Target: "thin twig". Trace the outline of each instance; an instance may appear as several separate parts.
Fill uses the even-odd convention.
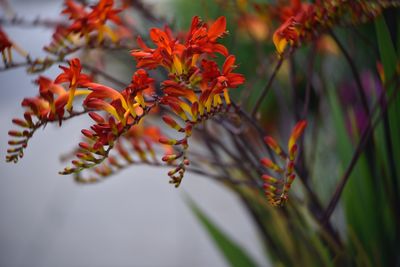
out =
[[[283,62],[284,58],[285,57],[281,56],[278,61],[274,69],[272,74],[269,79],[261,94],[253,108],[251,114],[252,117],[255,117],[256,114],[265,97],[266,97],[271,88],[273,82]]]
[[[92,72],[101,76],[107,80],[119,86],[124,88],[127,84],[127,83],[120,80],[111,75],[97,67],[85,63],[81,63],[82,67]],[[29,61],[13,63],[10,65],[5,66],[0,68],[0,72],[23,67],[30,67],[34,65],[35,64],[35,60],[31,61]],[[51,60],[47,62],[52,65],[59,63],[67,63],[70,61],[67,59],[60,60],[56,59],[49,59]]]
[[[64,21],[58,21],[54,20],[37,18],[33,20],[27,20],[24,18],[16,16],[14,16],[10,19],[6,19],[8,18],[2,17],[0,19],[0,24],[10,26],[8,25],[16,26],[31,27],[35,27],[40,26],[48,28],[52,28],[56,27],[60,25],[66,25]]]
[[[365,93],[365,91],[362,84],[359,73],[355,64],[350,55],[344,46],[337,37],[332,30],[330,30],[330,34],[336,43],[346,59],[350,67],[353,76],[355,80],[356,86],[357,89],[361,100],[362,105],[366,114],[369,116],[370,112],[367,99]]]
[[[313,76],[313,72],[315,59],[316,53],[316,46],[314,42],[311,48],[309,63],[307,69],[307,80],[305,96],[304,104],[303,109],[301,114],[301,118],[304,119],[307,117],[308,112],[309,108],[309,104],[311,95],[311,91]]]
[[[85,64],[87,63],[82,63],[82,67],[92,72],[101,76],[107,80],[121,87],[121,88],[125,88],[127,85],[127,83],[120,80],[111,75],[97,67],[91,65]]]
[[[129,0],[129,1],[133,7],[137,10],[147,19],[154,22],[159,23],[165,23],[166,21],[166,19],[162,17],[155,15],[153,11],[153,8],[145,4],[144,1],[140,0]]]

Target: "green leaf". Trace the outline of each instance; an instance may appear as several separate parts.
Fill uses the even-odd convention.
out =
[[[392,78],[396,75],[396,69],[398,62],[397,54],[395,48],[394,43],[391,38],[390,32],[383,16],[380,16],[375,22],[375,26],[380,55],[385,75],[385,79],[387,94],[390,95],[395,88]],[[396,159],[400,157],[400,139],[397,138],[400,131],[400,98],[398,94],[396,98],[391,106],[388,111],[389,125],[391,136],[391,140],[390,140],[393,151],[393,158]],[[397,185],[396,190],[400,190],[400,185],[399,181],[393,181],[393,185]],[[396,164],[396,174],[399,175],[400,173],[400,165]],[[395,177],[394,173],[392,173],[393,179],[398,179],[398,177]]]
[[[365,155],[361,155],[344,189],[342,199],[344,206],[348,227],[356,234],[363,246],[369,245],[370,252],[373,250],[370,239],[377,243],[380,243],[379,220],[375,212],[377,209],[376,195],[369,167],[366,160]],[[337,147],[342,165],[342,173],[350,161],[354,152],[354,148],[345,127],[345,117],[334,86],[330,84],[328,87],[328,96],[330,104],[332,117],[336,132],[337,140]],[[368,209],[361,207],[359,203],[369,207]],[[370,254],[371,258],[375,255]]]
[[[390,79],[396,71],[397,57],[396,51],[390,35],[390,33],[384,18],[385,17],[381,16],[375,20],[375,26],[378,44],[382,62],[384,68],[386,79]]]
[[[203,213],[190,197],[186,196],[186,202],[190,208],[193,213],[197,218],[222,253],[229,264],[234,267],[241,267],[245,266],[247,267],[258,266],[254,260],[247,254],[243,248],[242,248],[231,239],[214,223],[209,219],[205,213]]]

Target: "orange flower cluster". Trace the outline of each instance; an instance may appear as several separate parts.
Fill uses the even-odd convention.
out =
[[[118,42],[118,35],[107,23],[110,21],[117,25],[121,25],[122,21],[118,15],[123,9],[114,9],[114,0],[101,0],[95,5],[90,7],[90,10],[85,6],[73,0],[65,0],[65,8],[61,13],[68,16],[70,23],[67,25],[59,25],[53,35],[53,40],[51,44],[45,47],[45,50],[51,53],[57,54],[63,48],[67,48],[68,44],[74,44],[77,38],[85,37],[86,43],[90,43],[93,39],[97,39],[98,44],[102,42],[106,36],[110,38],[112,42]]]
[[[96,123],[89,129],[82,130],[82,134],[87,138],[88,142],[81,142],[79,145],[82,151],[77,155],[79,159],[71,161],[74,167],[68,167],[60,174],[67,174],[76,173],[88,168],[93,167],[104,161],[120,136],[126,134],[132,127],[140,122],[141,118],[147,114],[150,110],[151,106],[146,103],[144,99],[144,91],[153,88],[154,79],[150,78],[145,70],[139,69],[133,74],[131,83],[121,92],[101,84],[90,82],[84,85],[91,91],[84,100],[83,104],[86,110],[94,110],[106,112],[107,116],[103,117],[99,113],[91,112],[88,114]]]
[[[235,57],[229,53],[226,47],[216,41],[226,33],[226,17],[221,17],[209,26],[197,17],[193,17],[189,31],[183,40],[173,36],[171,30],[167,27],[163,30],[156,28],[150,29],[150,37],[156,47],[152,48],[148,47],[139,36],[138,41],[139,49],[132,51],[132,55],[137,61],[137,67],[152,69],[159,67],[166,69],[168,73],[168,79],[162,82],[162,96],[160,102],[167,107],[180,119],[186,124],[182,127],[172,116],[164,116],[163,118],[167,125],[180,132],[184,133],[184,137],[178,140],[165,138],[160,140],[162,143],[181,147],[181,151],[176,154],[171,154],[164,156],[163,160],[171,164],[179,159],[181,160],[177,167],[168,173],[171,178],[171,183],[178,187],[185,173],[185,168],[189,163],[185,153],[188,147],[188,138],[191,136],[193,125],[222,111],[225,103],[228,109],[230,104],[229,89],[237,87],[245,81],[243,75],[232,72],[235,68]],[[221,70],[213,59],[218,53],[226,58]]]
[[[291,0],[289,6],[279,6],[272,8],[271,13],[277,15],[282,22],[281,26],[273,33],[273,41],[278,53],[282,54],[288,46],[294,47],[299,46],[302,42],[307,41],[319,36],[323,32],[335,25],[341,23],[359,23],[375,17],[379,15],[385,7],[399,5],[399,1],[381,0],[378,1],[344,0],[315,1],[315,3],[304,3],[300,0]]]
[[[10,140],[9,145],[15,146],[8,151],[7,161],[11,161],[15,162],[23,156],[23,149],[26,148],[28,141],[35,131],[40,127],[51,121],[57,121],[61,124],[62,120],[67,119],[64,115],[66,109],[69,113],[69,116],[74,116],[77,114],[72,111],[72,104],[75,97],[89,94],[90,91],[83,89],[77,89],[85,86],[85,84],[91,81],[90,77],[81,73],[81,65],[79,59],[74,59],[69,62],[70,67],[59,66],[65,72],[60,74],[54,81],[44,76],[39,76],[36,82],[39,86],[39,95],[35,97],[23,99],[21,106],[28,108],[24,115],[24,119],[14,119],[13,122],[26,129],[21,132],[17,131],[10,131],[9,135],[13,137],[18,137],[20,140]],[[66,90],[61,84],[66,82],[70,84]]]
[[[294,166],[298,149],[297,141],[301,136],[307,125],[307,121],[300,121],[295,126],[292,131],[288,144],[288,156],[273,138],[269,136],[265,137],[264,141],[282,160],[286,161],[285,167],[280,167],[279,164],[273,162],[272,159],[264,158],[260,161],[265,167],[279,174],[282,178],[276,178],[266,174],[262,176],[262,177],[265,182],[264,187],[265,193],[270,203],[275,206],[281,206],[288,200],[288,192],[296,176],[294,172]]]
[[[117,139],[134,125],[149,111],[149,107],[145,100],[145,93],[152,92],[154,79],[150,78],[145,70],[139,69],[133,74],[131,83],[121,92],[107,86],[93,82],[89,76],[82,73],[80,59],[76,58],[69,61],[69,67],[59,66],[64,71],[53,80],[40,76],[37,81],[39,88],[39,96],[31,98],[25,98],[21,104],[28,109],[24,115],[24,119],[13,119],[14,123],[24,128],[24,131],[10,131],[9,135],[16,139],[9,142],[12,147],[8,151],[7,161],[17,162],[23,155],[23,150],[27,145],[28,141],[36,130],[49,122],[65,120],[88,111],[101,111],[107,114],[106,118],[95,112],[88,113],[96,123],[88,130],[81,131],[88,141],[80,143],[81,152],[77,155],[79,159],[72,162],[75,167],[65,169],[61,174],[68,174],[92,167],[102,162],[107,156]],[[83,103],[83,110],[78,112],[73,111],[73,102],[77,96],[85,96]],[[67,110],[68,115],[64,116]],[[66,84],[65,88],[62,84]]]
[[[40,95],[36,97],[24,99],[22,105],[28,108],[24,120],[18,120],[14,122],[28,130],[22,132],[10,131],[12,137],[22,137],[22,140],[12,140],[9,145],[20,145],[9,151],[8,161],[17,161],[31,136],[39,127],[53,121],[62,121],[76,115],[88,112],[95,123],[88,129],[81,130],[86,139],[79,144],[78,158],[72,161],[72,166],[64,169],[60,174],[70,174],[75,173],[78,178],[81,171],[102,164],[102,168],[94,170],[96,174],[104,177],[118,164],[108,155],[116,145],[120,154],[128,164],[130,161],[119,142],[119,138],[138,140],[134,132],[142,118],[158,105],[162,105],[166,113],[163,119],[166,124],[185,136],[180,139],[172,139],[159,134],[153,134],[161,145],[170,148],[165,150],[164,163],[176,165],[168,174],[173,184],[179,186],[189,162],[186,156],[188,140],[195,125],[220,113],[228,111],[231,103],[228,90],[240,86],[244,81],[244,76],[235,72],[235,57],[229,54],[227,48],[216,41],[226,33],[226,19],[222,16],[209,26],[198,18],[194,17],[189,31],[183,40],[173,36],[171,30],[167,27],[163,30],[155,28],[150,30],[150,36],[156,47],[150,49],[139,36],[138,41],[140,48],[132,51],[132,55],[137,61],[137,70],[132,76],[132,82],[122,91],[91,81],[90,77],[82,73],[81,61],[76,58],[69,61],[69,67],[60,66],[63,72],[57,76],[54,81],[44,77],[38,79]],[[116,15],[119,11],[112,9],[113,0],[102,0],[88,13],[84,7],[69,0],[63,13],[68,14],[73,22],[67,32],[88,34],[93,31],[107,31],[103,28],[107,19],[117,22]],[[153,69],[161,67],[168,71],[168,78],[161,83],[161,96],[154,96],[154,79],[150,78],[145,69]],[[74,100],[77,95],[85,95],[82,111],[76,112],[73,107]],[[146,160],[137,141],[132,146],[141,159]],[[221,69],[214,60],[217,54],[226,57]],[[142,140],[147,148],[146,151],[151,154],[151,142],[141,134]],[[103,162],[108,158],[109,162]]]

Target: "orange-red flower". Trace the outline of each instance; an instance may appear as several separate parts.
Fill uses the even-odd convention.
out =
[[[132,75],[132,79],[131,82],[125,90],[127,95],[128,101],[128,102],[133,103],[133,97],[135,101],[139,103],[142,108],[146,107],[145,106],[145,102],[144,95],[146,94],[150,95],[150,94],[154,93],[154,79],[149,77],[148,73],[143,69],[139,69]]]
[[[67,25],[59,25],[56,29],[53,35],[53,40],[51,44],[45,47],[45,50],[55,54],[64,54],[74,51],[74,46],[70,47],[70,44],[75,45],[80,39],[80,37],[84,37],[87,44],[94,38],[97,38],[97,42],[101,43],[106,37],[110,38],[112,42],[117,42],[119,38],[118,29],[116,30],[110,27],[108,22],[111,22],[120,27],[122,27],[122,22],[118,15],[123,9],[114,9],[114,0],[100,0],[97,4],[92,6],[88,10],[87,5],[80,4],[73,0],[65,0],[65,9],[60,13],[67,15],[70,21]]]
[[[226,32],[226,21],[225,17],[219,17],[210,27],[195,16],[192,21],[191,27],[183,44],[178,38],[173,37],[169,28],[167,27],[163,30],[156,28],[150,29],[150,38],[157,47],[154,49],[147,46],[139,36],[138,40],[138,44],[141,49],[133,50],[131,54],[137,60],[137,67],[142,67],[151,69],[160,66],[166,68],[171,75],[179,79],[189,80],[190,76],[187,75],[191,72],[191,68],[196,66],[200,55],[213,55],[217,53],[227,56],[229,51],[222,45],[217,43],[217,39],[221,37]]]
[[[233,73],[232,71],[237,67],[235,64],[236,59],[234,55],[229,55],[226,59],[222,67],[222,71],[221,75],[217,78],[218,82],[218,87],[221,88],[235,88],[244,83],[245,79],[243,75],[238,73]]]
[[[69,16],[69,19],[73,20],[71,19],[77,20],[82,19],[88,16],[88,12],[86,11],[85,6],[72,0],[66,0],[64,4],[66,9],[62,10],[61,14],[65,14]]]
[[[90,12],[87,12],[83,6],[78,4],[71,0],[67,0],[66,3],[67,6],[62,13],[69,14],[69,19],[74,20],[68,28],[69,31],[73,33],[77,33],[89,39],[89,33],[96,32],[98,41],[101,42],[104,38],[104,34],[107,34],[114,43],[117,39],[117,36],[110,27],[106,25],[108,19],[118,25],[122,23],[120,19],[117,15],[122,10],[118,9],[113,9],[114,0],[100,0],[98,4],[92,7]]]
[[[68,99],[68,95],[65,89],[60,85],[55,83],[47,77],[40,76],[37,81],[39,88],[39,92],[41,97],[46,100],[49,104],[50,111],[50,115],[49,120],[54,119],[55,114],[60,118],[62,118],[64,114],[64,108],[67,103]]]
[[[30,112],[36,116],[39,120],[46,121],[52,121],[57,119],[61,121],[64,115],[65,107],[67,105],[69,97],[71,90],[66,90],[59,84],[44,76],[39,76],[36,82],[39,86],[39,96],[31,98],[25,98],[22,102],[22,106],[29,108]],[[73,96],[81,95],[85,95],[90,92],[86,90],[75,90]]]
[[[67,110],[71,110],[72,109],[72,105],[74,98],[76,89],[79,87],[85,87],[85,84],[91,82],[91,78],[88,75],[81,73],[82,69],[80,61],[78,58],[75,58],[69,61],[69,67],[59,66],[64,72],[57,76],[55,80],[55,83],[69,83],[69,94],[68,101],[66,105]]]
[[[154,80],[150,78],[145,70],[139,68],[133,75],[131,84],[129,84],[127,88],[120,92],[110,87],[101,84],[90,82],[85,84],[92,92],[85,98],[84,104],[87,108],[105,111],[114,117],[116,120],[124,125],[137,116],[138,111],[142,112],[143,109],[146,105],[143,92],[146,90],[152,89]]]
[[[220,17],[209,27],[200,20],[196,15],[192,20],[191,26],[185,45],[193,52],[191,53],[200,54],[205,53],[213,55],[215,53],[219,53],[225,56],[228,56],[228,51],[225,46],[217,43],[217,39],[221,37],[225,34],[226,30],[226,18],[223,16]]]
[[[230,54],[226,59],[222,67],[222,73],[218,68],[216,62],[203,60],[202,65],[202,79],[200,83],[200,87],[204,93],[199,97],[206,101],[213,98],[215,95],[218,99],[218,95],[223,92],[225,100],[228,105],[230,104],[230,100],[227,88],[235,88],[244,83],[245,79],[242,74],[232,72],[236,67],[235,63],[236,57]],[[208,105],[206,109],[209,109]],[[207,97],[204,95],[207,94]]]

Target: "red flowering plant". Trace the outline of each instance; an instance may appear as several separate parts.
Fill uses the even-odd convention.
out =
[[[367,266],[372,264],[394,266],[399,263],[396,255],[400,233],[397,229],[399,200],[399,169],[395,162],[396,156],[400,156],[397,91],[399,86],[398,44],[394,45],[392,39],[398,36],[399,23],[387,23],[384,16],[399,19],[389,12],[398,11],[399,1],[302,1],[298,0],[269,2],[244,0],[230,1],[207,0],[211,6],[227,12],[223,16],[203,17],[191,13],[189,30],[181,31],[168,20],[157,15],[141,1],[127,1],[101,0],[90,4],[86,1],[66,0],[61,14],[66,20],[52,22],[36,20],[34,24],[54,28],[52,42],[44,47],[47,57],[34,59],[20,48],[0,28],[0,44],[4,65],[0,71],[26,66],[28,72],[36,74],[37,96],[23,99],[21,104],[25,111],[22,117],[11,120],[20,130],[10,130],[6,161],[18,163],[35,132],[51,123],[62,127],[67,120],[87,115],[92,123],[81,130],[81,140],[65,159],[71,163],[59,173],[73,176],[76,182],[86,184],[100,182],[122,170],[141,164],[168,168],[169,182],[178,188],[188,173],[197,173],[222,183],[238,195],[256,223],[272,262],[278,266]],[[231,264],[236,267],[238,258],[244,267],[257,265],[195,207],[195,213],[213,236]],[[115,54],[137,64],[125,69],[129,74],[129,82],[122,80],[110,69],[109,61]],[[331,219],[333,212],[342,198],[348,229]],[[374,207],[385,209],[385,216],[360,212],[357,198]],[[328,178],[335,187],[324,185],[322,177],[330,177],[343,169],[338,162],[346,164],[341,179]],[[358,37],[343,44],[341,31],[354,30]],[[378,236],[393,236],[397,238],[382,238],[377,246],[367,237],[370,230]],[[60,69],[54,77],[45,76],[43,72],[57,63]],[[2,19],[1,23],[27,24],[26,20]],[[26,61],[13,62],[12,50],[18,52]],[[375,57],[365,57],[365,42]],[[383,251],[380,247],[387,243],[394,248]],[[282,140],[288,140],[287,149],[280,146]],[[342,54],[346,64],[338,66]],[[377,35],[376,41],[363,34]],[[365,75],[361,76],[358,69],[362,66]],[[381,181],[375,180],[373,176],[385,177]],[[339,71],[348,67],[350,74]],[[147,29],[141,29],[140,18]],[[354,261],[353,253],[361,256]],[[364,221],[374,222],[365,227]],[[358,27],[366,27],[361,34]],[[344,238],[345,231],[352,233]],[[351,176],[354,183],[347,183]],[[375,29],[367,28],[373,23]]]
[[[82,132],[87,141],[79,143],[78,159],[72,161],[73,167],[66,167],[62,174],[77,174],[85,169],[93,168],[107,158],[120,137],[130,133],[132,128],[155,107],[160,106],[165,114],[162,118],[166,124],[185,136],[177,139],[160,136],[158,141],[162,144],[176,147],[161,159],[167,163],[176,167],[167,174],[171,177],[171,183],[179,186],[189,162],[186,152],[189,146],[189,139],[195,126],[221,113],[229,112],[231,102],[228,90],[244,83],[243,75],[232,72],[236,68],[234,55],[230,55],[226,47],[216,41],[226,33],[226,19],[222,16],[209,26],[198,18],[194,16],[190,29],[184,38],[174,37],[171,29],[166,26],[164,30],[152,28],[149,35],[156,47],[150,49],[139,36],[137,41],[139,48],[130,52],[137,62],[137,69],[132,77],[132,82],[122,91],[92,81],[89,75],[82,73],[82,66],[78,57],[68,61],[69,67],[61,66],[62,72],[53,81],[41,76],[38,80],[40,95],[34,98],[24,99],[21,105],[28,108],[24,120],[15,120],[18,125],[28,128],[22,132],[10,131],[9,135],[22,139],[11,140],[10,145],[22,145],[8,149],[7,161],[17,161],[23,154],[23,150],[36,129],[50,122],[64,120],[88,112],[95,124]],[[85,37],[94,30],[102,42],[102,31],[111,31],[104,24],[107,18],[118,23],[122,22],[116,15],[119,11],[112,8],[112,1],[101,1],[93,7],[91,13],[86,12],[84,6],[72,1],[65,1],[66,7],[61,13],[69,15],[69,19],[73,21],[64,38],[68,38],[68,34],[78,32]],[[161,82],[161,92],[158,96],[150,89],[154,87],[154,79],[145,71],[159,68],[163,68],[168,72],[167,79]],[[73,106],[75,98],[83,95],[82,111],[74,111]],[[217,53],[226,58],[220,70],[215,60]],[[99,115],[100,110],[105,116]],[[56,28],[57,34],[60,28]]]
[[[114,0],[101,0],[95,5],[89,7],[85,4],[80,3],[72,0],[67,0],[65,3],[65,9],[60,13],[67,16],[69,20],[66,25],[62,24],[58,25],[53,35],[53,39],[52,43],[44,48],[47,52],[59,55],[67,54],[73,52],[80,43],[80,39],[83,38],[86,45],[92,45],[93,42],[102,43],[107,37],[111,42],[116,43],[119,39],[117,32],[108,25],[111,22],[118,26],[122,26],[122,20],[118,15],[123,9],[114,9]]]

